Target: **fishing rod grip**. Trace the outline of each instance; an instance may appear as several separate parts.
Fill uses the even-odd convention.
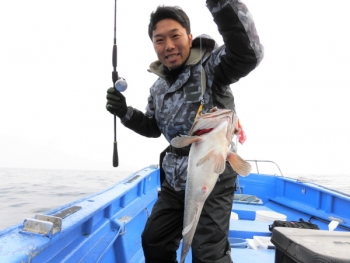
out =
[[[115,43],[113,46],[112,63],[113,67],[112,78],[114,84],[118,79],[118,73],[116,69],[117,67],[117,46]]]
[[[114,135],[113,152],[113,167],[118,167],[119,164],[118,151],[116,136],[116,116],[114,113]]]
[[[113,167],[118,167],[119,163],[118,152],[117,146],[117,142],[114,142],[113,157]]]

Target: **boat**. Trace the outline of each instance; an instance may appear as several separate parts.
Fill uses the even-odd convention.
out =
[[[258,171],[246,177],[238,176],[230,223],[229,238],[231,246],[231,256],[234,263],[242,263],[259,262],[263,263],[296,262],[350,262],[350,195],[313,183],[287,177],[282,174],[265,174]],[[0,262],[28,262],[33,263],[56,262],[90,262],[143,263],[144,259],[141,244],[141,235],[146,221],[158,196],[160,189],[160,174],[158,165],[151,165],[129,175],[127,178],[104,190],[87,197],[62,206],[43,214],[36,215],[32,218],[27,218],[18,224],[0,231]],[[319,229],[306,229],[282,227],[276,227],[271,231],[269,227],[276,221],[300,221],[300,219],[317,225]],[[191,251],[186,258],[186,262],[191,262]],[[181,243],[178,252],[178,260],[180,260]],[[323,261],[318,261],[316,257],[321,257]],[[259,161],[251,160],[257,165]]]

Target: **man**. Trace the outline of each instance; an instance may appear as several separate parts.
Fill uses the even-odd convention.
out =
[[[199,106],[203,103],[203,112],[207,112],[213,107],[234,109],[234,99],[229,85],[236,82],[258,66],[263,57],[263,48],[256,33],[255,26],[246,6],[239,0],[207,0],[206,4],[213,17],[225,44],[219,48],[213,39],[205,35],[193,39],[190,29],[190,22],[185,12],[180,7],[159,7],[151,14],[148,32],[159,60],[150,65],[149,71],[159,76],[151,88],[145,114],[127,105],[124,96],[113,88],[108,89],[106,109],[110,112],[117,115],[125,126],[146,137],[159,137],[162,133],[169,143],[174,137],[189,133]],[[182,235],[185,191],[189,148],[177,149],[169,145],[160,161],[161,172],[165,176],[158,199],[146,224],[142,237],[142,243],[146,263],[177,263],[176,254]],[[231,262],[230,245],[227,238],[235,183],[237,174],[227,162],[226,168],[205,203],[192,244],[192,252],[193,262],[206,262],[227,263]]]

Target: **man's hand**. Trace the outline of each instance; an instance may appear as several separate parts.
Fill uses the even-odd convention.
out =
[[[107,101],[106,108],[111,114],[115,114],[116,115],[120,118],[122,118],[126,115],[127,111],[127,106],[125,97],[118,91],[114,88],[112,87],[107,90],[107,97],[106,95]]]

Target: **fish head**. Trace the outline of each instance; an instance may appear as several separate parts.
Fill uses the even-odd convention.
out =
[[[238,122],[238,118],[232,109],[220,109],[214,106],[209,112],[201,114],[199,116],[195,121],[190,131],[191,136],[197,135],[201,135],[207,133],[216,128],[223,122],[228,122],[228,126],[226,137],[229,143],[231,141],[234,135],[239,133]]]

